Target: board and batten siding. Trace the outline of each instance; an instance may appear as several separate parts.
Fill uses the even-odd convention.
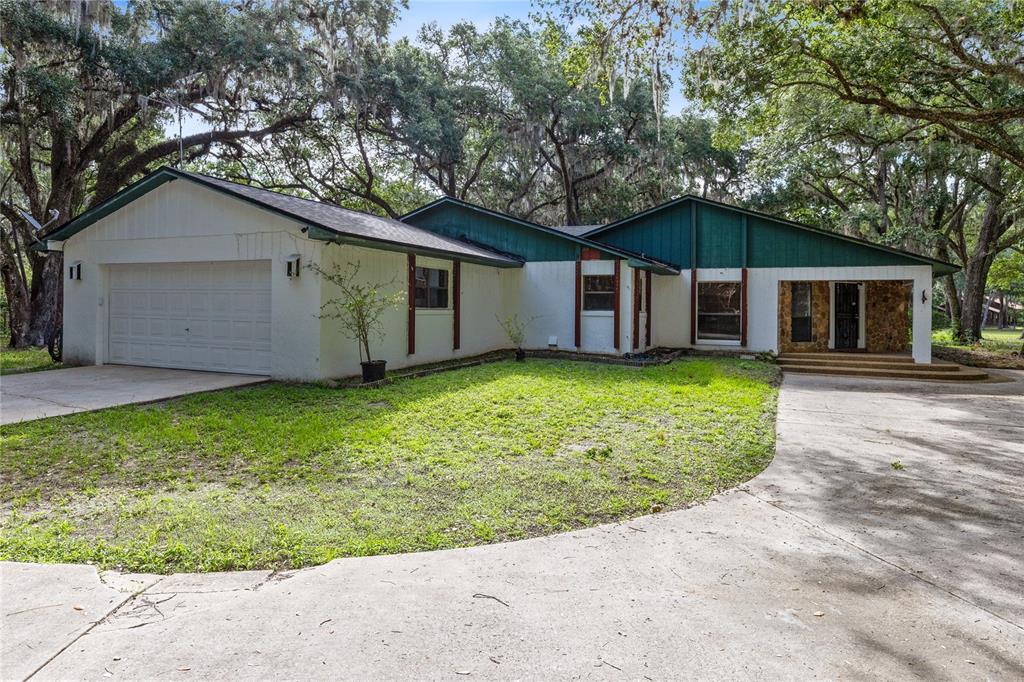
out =
[[[640,215],[591,236],[594,240],[646,255],[685,268],[848,267],[852,266],[919,265],[923,263],[910,257],[848,240],[836,235],[760,216],[750,215],[741,210],[690,199],[684,199]],[[697,227],[695,240],[691,230],[693,221]],[[696,259],[691,258],[695,241]]]
[[[464,206],[446,203],[428,208],[405,219],[409,223],[424,229],[456,239],[465,239],[498,251],[514,255],[529,261],[575,261],[579,254],[579,245],[562,236],[523,224],[511,219],[493,215]]]
[[[498,321],[506,313],[507,289],[512,286],[519,270],[490,267],[462,262],[460,268],[460,349],[454,350],[454,295],[453,260],[417,256],[415,266],[447,270],[449,274],[449,301],[446,309],[416,309],[415,314],[415,354],[408,354],[407,254],[332,243],[323,250],[321,266],[328,270],[358,263],[360,280],[365,283],[386,284],[385,291],[402,296],[399,305],[384,312],[381,320],[384,338],[371,337],[372,359],[387,360],[389,370],[470,356],[508,347],[509,343]],[[359,348],[336,319],[323,318],[320,330],[324,377],[352,376],[359,373]],[[336,286],[324,279],[321,295],[321,305],[338,296]]]
[[[68,281],[64,272],[64,354],[67,364],[103,364],[108,362],[108,265],[136,263],[189,263],[215,261],[264,261],[271,266],[271,375],[281,379],[312,380],[321,378],[319,321],[316,315],[320,293],[318,280],[307,272],[292,280],[285,276],[285,261],[293,254],[299,254],[305,264],[317,258],[323,244],[306,239],[298,223],[184,180],[176,180],[162,185],[65,240],[63,247],[65,263],[82,262],[82,280]]]

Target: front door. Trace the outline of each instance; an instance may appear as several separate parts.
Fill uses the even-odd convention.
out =
[[[846,349],[858,349],[859,333],[859,313],[860,309],[859,294],[859,286],[855,283],[836,283],[834,300],[835,304],[835,349],[839,350]]]

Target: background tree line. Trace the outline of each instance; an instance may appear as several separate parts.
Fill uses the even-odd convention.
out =
[[[158,166],[184,157],[185,167],[395,217],[443,193],[542,223],[582,225],[612,220],[687,192],[735,202],[963,264],[964,274],[942,282],[959,334],[977,336],[991,267],[1014,282],[1024,231],[1021,223],[1024,20],[1012,4],[979,2],[715,3],[619,1],[549,6],[547,18],[528,23],[500,19],[483,31],[467,23],[444,30],[427,24],[414,39],[389,40],[389,31],[404,7],[390,0],[246,0],[235,2],[140,0],[123,5],[0,0],[2,109],[0,262],[12,345],[42,344],[60,323],[60,257],[31,251],[37,229],[22,213],[52,229]],[[692,109],[669,116],[664,93],[681,86]],[[203,132],[174,135],[179,111]]]

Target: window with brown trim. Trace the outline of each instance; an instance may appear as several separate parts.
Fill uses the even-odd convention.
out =
[[[810,282],[793,282],[791,294],[791,342],[812,342],[812,286]]]
[[[583,310],[590,311],[612,311],[614,307],[614,275],[583,275]]]
[[[414,301],[416,309],[443,309],[448,308],[449,296],[449,274],[447,270],[421,267],[415,267],[415,296]]]
[[[740,282],[698,282],[697,318],[697,338],[703,340],[734,340],[739,341],[741,337],[741,301],[742,287]]]

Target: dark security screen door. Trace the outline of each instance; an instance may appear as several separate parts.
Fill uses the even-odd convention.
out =
[[[854,349],[858,348],[859,332],[859,286],[854,283],[835,283],[835,330],[836,334],[835,349]]]

